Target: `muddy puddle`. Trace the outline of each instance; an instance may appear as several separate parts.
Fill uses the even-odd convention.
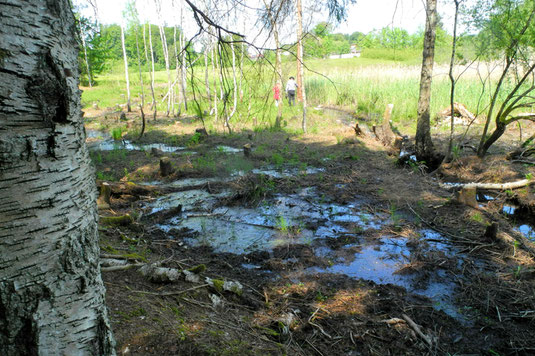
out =
[[[520,233],[529,240],[535,243],[535,224],[532,216],[527,208],[519,206],[513,202],[507,201],[501,205],[501,213],[509,219],[514,226],[514,230]],[[485,207],[488,203],[496,200],[496,197],[488,193],[484,193],[478,192],[476,195],[476,199],[479,203],[479,207]]]
[[[177,147],[159,143],[145,144],[136,144],[130,141],[121,139],[122,140],[114,140],[108,132],[96,130],[86,130],[88,148],[92,150],[109,151],[121,149],[129,150],[148,151],[154,148],[164,152],[174,152],[185,151],[186,147]]]
[[[121,149],[133,151],[133,150],[142,151],[149,151],[153,149],[156,149],[166,153],[187,154],[193,155],[198,153],[181,146],[172,146],[161,143],[142,144],[138,144],[131,141],[122,139],[120,140],[114,140],[108,132],[96,130],[86,130],[87,140],[87,144],[90,150],[111,151]],[[244,150],[232,147],[220,145],[214,148],[215,152],[231,154],[235,154],[243,152]]]
[[[350,278],[370,280],[379,284],[393,284],[404,288],[412,294],[429,298],[433,303],[433,307],[464,323],[469,323],[469,318],[461,312],[454,302],[455,278],[445,267],[420,271],[407,268],[413,260],[414,242],[406,238],[397,237],[381,232],[395,223],[389,214],[369,211],[362,198],[345,205],[338,205],[313,188],[306,188],[295,194],[274,196],[265,200],[256,207],[222,206],[220,200],[232,196],[232,191],[224,191],[217,194],[211,194],[201,189],[187,190],[165,196],[147,205],[150,214],[182,205],[181,213],[157,225],[170,239],[182,239],[185,243],[184,248],[208,246],[216,253],[228,253],[244,255],[259,251],[265,251],[272,255],[274,249],[282,247],[290,248],[297,244],[309,246],[319,261],[324,261],[319,265],[305,265],[301,272],[308,275],[321,274],[341,274]],[[448,245],[445,238],[430,230],[420,230],[419,234],[418,253],[439,253],[446,259],[455,260],[458,266],[462,265],[462,257]],[[256,261],[249,264],[243,264],[243,268],[271,273],[276,273]],[[288,265],[298,263],[298,259],[282,261]],[[195,185],[206,180],[188,181]],[[381,237],[369,239],[368,235]]]
[[[448,270],[439,268],[432,272],[426,271],[426,279],[422,280],[422,274],[407,269],[411,262],[414,249],[408,238],[390,237],[383,237],[374,241],[363,241],[358,244],[345,245],[340,252],[326,247],[316,248],[316,254],[331,261],[331,265],[326,268],[313,267],[308,269],[307,273],[329,273],[346,275],[353,278],[370,280],[378,284],[393,284],[404,288],[412,294],[426,297],[432,300],[434,309],[443,311],[450,316],[466,324],[470,323],[468,315],[463,314],[455,304],[454,296],[456,287],[455,278]],[[446,240],[439,234],[430,230],[420,230],[422,240],[426,242],[426,249],[418,253],[443,253],[446,257],[455,259],[456,251],[448,245]],[[359,251],[355,253],[344,254],[342,250],[355,250]],[[463,261],[457,256],[457,263],[461,266]]]

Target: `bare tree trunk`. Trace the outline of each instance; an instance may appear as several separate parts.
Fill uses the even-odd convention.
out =
[[[136,23],[136,46],[138,62],[138,66],[140,82],[141,90],[141,107],[144,107],[145,103],[143,78],[142,73],[141,62],[141,58],[139,46],[138,33],[138,26]]]
[[[84,35],[80,20],[79,22],[78,20],[80,37],[82,44],[82,45],[84,52],[84,56],[89,85],[90,88],[92,88],[92,80],[91,75],[89,62],[87,53],[87,49]]]
[[[302,0],[296,0],[297,30],[297,51],[296,55],[297,59],[297,69],[296,73],[297,91],[296,93],[298,102],[303,100],[304,81],[303,74],[303,50],[302,39],[303,35],[302,28]]]
[[[218,99],[217,90],[217,80],[218,76],[217,63],[217,58],[216,47],[215,45],[211,53],[212,66],[214,77],[214,116],[215,114],[214,120],[216,124],[218,121],[218,108],[217,103]]]
[[[232,133],[231,128],[229,123],[231,118],[233,117],[236,111],[237,107],[237,101],[238,93],[236,70],[236,62],[235,47],[233,42],[230,43],[232,55],[233,82],[233,107],[230,114],[227,116],[226,121],[226,125],[229,131],[229,133]]]
[[[424,42],[423,57],[420,84],[420,90],[418,104],[418,113],[416,139],[416,153],[418,160],[425,161],[429,164],[434,160],[434,148],[430,133],[430,109],[431,87],[434,59],[434,52],[436,33],[437,14],[436,9],[436,0],[427,0],[426,15],[426,24]]]
[[[457,25],[459,8],[459,4],[461,0],[453,0],[455,4],[454,26],[453,30],[452,49],[449,72],[449,78],[451,83],[450,100],[451,111],[450,134],[448,148],[446,153],[445,160],[447,161],[451,160],[451,156],[453,144],[454,126],[454,112],[455,84],[455,79],[453,73],[455,59],[457,39]]]
[[[304,83],[303,57],[302,30],[302,4],[301,0],[297,0],[296,6],[297,16],[297,78],[297,82],[298,86],[297,91],[298,100],[302,101],[303,105],[303,113],[302,126],[303,132],[307,132],[306,120],[307,106],[306,93]]]
[[[168,88],[167,107],[166,116],[168,117],[170,112],[170,108],[172,97],[172,86],[169,62],[169,56],[166,37],[163,26],[159,25],[160,36],[162,44],[163,55],[164,55],[166,69],[168,81]]]
[[[208,51],[210,51],[210,44],[208,43],[206,48],[205,49],[204,53],[205,73],[205,86],[207,98],[209,105],[209,111],[213,110],[212,109],[211,96],[209,78],[208,56]]]
[[[127,111],[131,113],[131,102],[129,82],[128,66],[128,62],[126,52],[124,34],[124,29],[122,25],[120,26],[121,30],[121,37],[123,54],[125,71],[126,86],[127,94]]]
[[[176,77],[175,82],[178,82],[180,78],[180,67],[177,44],[176,37],[177,28],[174,25],[173,39],[174,43],[175,61]],[[181,100],[179,99],[178,111],[179,115],[181,111],[180,107],[180,104]],[[178,97],[180,97],[179,94]]]
[[[5,356],[26,355],[115,355],[114,345],[105,305],[105,290],[100,274],[95,181],[85,140],[79,90],[78,48],[73,34],[77,31],[69,0],[46,1],[3,1],[0,6],[0,121],[0,354]]]
[[[282,64],[281,53],[282,51],[280,46],[279,35],[277,28],[277,25],[274,21],[272,25],[273,27],[273,33],[276,45],[276,77],[277,75],[276,84],[279,89],[281,96],[283,91],[282,82]],[[281,127],[282,111],[283,101],[285,100],[280,100],[278,107],[278,111],[275,125],[277,128]]]
[[[242,86],[244,75],[243,66],[244,62],[245,44],[242,38],[241,46],[241,50],[240,67],[240,78],[239,85],[240,101],[244,100],[243,99],[243,86]],[[243,33],[245,34],[246,29],[245,26],[245,21],[244,19],[244,24]]]
[[[187,94],[187,80],[186,82],[187,76],[186,57],[187,53],[186,48],[187,50],[186,39],[184,34],[182,30],[180,35],[182,46],[181,44],[182,52],[182,64],[181,68],[182,78],[182,94],[184,105],[184,109],[186,113],[188,109],[188,102],[186,92]],[[181,2],[181,28],[183,28],[183,7]]]
[[[157,115],[157,103],[155,98],[154,85],[155,75],[154,54],[152,42],[151,24],[149,22],[149,42],[151,57],[151,87],[152,95],[153,103],[152,101],[153,116],[153,120],[155,120]]]

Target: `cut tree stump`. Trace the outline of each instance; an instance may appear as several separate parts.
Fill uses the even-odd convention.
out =
[[[111,188],[110,184],[106,182],[103,182],[101,186],[100,193],[100,195],[97,201],[97,205],[99,209],[108,209],[110,208]]]
[[[456,199],[459,203],[467,205],[474,208],[478,208],[478,203],[476,199],[476,188],[472,187],[467,187],[469,188],[464,188],[457,192],[456,193]]]
[[[244,156],[249,158],[250,156],[251,158],[252,151],[252,147],[250,143],[248,143],[243,146],[243,148]]]
[[[171,159],[170,161],[169,157],[162,157],[160,160],[160,174],[163,178],[164,177],[168,176],[173,173],[173,169]]]

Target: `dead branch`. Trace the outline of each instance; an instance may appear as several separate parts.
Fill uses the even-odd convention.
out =
[[[449,184],[439,183],[440,187],[448,190],[455,189],[469,189],[473,188],[477,189],[496,190],[505,190],[521,188],[529,185],[535,182],[535,180],[524,179],[518,181],[506,183],[474,183],[476,182],[470,183],[459,183]]]

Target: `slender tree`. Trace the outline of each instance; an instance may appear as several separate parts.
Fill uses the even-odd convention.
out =
[[[130,86],[129,79],[128,66],[128,62],[125,44],[124,31],[124,26],[122,25],[120,26],[121,32],[121,39],[123,54],[124,63],[125,77],[126,82],[127,98],[127,111],[131,113],[131,105]]]
[[[79,35],[80,37],[84,53],[84,60],[85,62],[88,79],[89,86],[91,89],[92,85],[92,81],[90,67],[87,51],[87,47],[85,39],[85,35],[83,31],[82,24],[82,20],[80,19],[79,18],[78,23]]]
[[[298,98],[303,103],[303,108],[302,129],[306,134],[307,128],[306,122],[307,106],[306,93],[305,89],[304,80],[303,57],[303,27],[302,4],[302,0],[297,0],[296,4],[297,22],[297,80],[298,86],[297,90]]]
[[[454,0],[455,8],[454,21],[453,34],[452,45],[452,49],[450,61],[449,74],[449,78],[451,83],[450,96],[450,106],[451,110],[450,115],[451,119],[450,124],[450,135],[449,139],[448,148],[445,156],[445,160],[449,161],[451,158],[452,149],[453,145],[454,123],[454,109],[455,87],[456,82],[454,77],[453,72],[455,61],[456,50],[457,40],[457,26],[459,10],[459,5],[462,0]]]
[[[416,138],[416,153],[418,160],[425,161],[429,164],[432,165],[436,159],[430,132],[430,111],[431,89],[436,34],[437,14],[436,4],[438,0],[426,0],[426,22],[424,40],[423,56],[420,83],[420,89],[418,103],[418,112]]]
[[[0,141],[0,355],[8,356],[31,355],[115,355],[114,345],[105,305],[105,289],[100,275],[95,175],[86,145],[80,99],[77,43],[72,34],[78,32],[69,0],[0,2],[0,5]]]
[[[162,49],[164,57],[167,76],[168,82],[167,103],[167,107],[166,116],[169,116],[172,98],[173,89],[172,88],[171,74],[170,69],[169,60],[169,56],[166,37],[164,27],[160,23],[159,27],[160,37],[162,45]]]
[[[152,101],[153,116],[153,120],[156,120],[157,114],[157,102],[156,102],[154,89],[155,73],[154,54],[152,40],[152,33],[151,29],[152,25],[150,23],[149,26],[149,42],[151,57],[151,87],[152,95],[153,103]]]

